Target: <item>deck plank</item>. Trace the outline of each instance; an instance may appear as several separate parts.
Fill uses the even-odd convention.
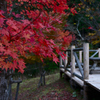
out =
[[[72,79],[82,87],[84,86],[84,81],[87,83],[100,92],[100,74],[89,74],[89,79],[87,79],[83,81],[78,78],[77,78],[75,75]],[[71,73],[67,71],[66,71],[62,68],[60,68],[61,71],[65,73],[65,74],[71,78]],[[75,73],[78,73],[76,74],[81,75],[78,68],[77,70],[76,68]],[[69,69],[70,71],[70,68]]]
[[[82,87],[83,87],[84,83],[83,81],[75,76],[71,79],[73,80],[79,85]],[[59,69],[67,75],[67,76],[71,78],[71,73],[67,71],[66,71],[62,68]],[[79,71],[78,70],[77,68],[75,71],[75,73],[78,73],[76,74],[81,75]],[[70,68],[69,69],[70,71]]]
[[[91,74],[90,76],[89,74],[89,79],[87,80],[84,81],[89,84],[100,92],[100,74]]]

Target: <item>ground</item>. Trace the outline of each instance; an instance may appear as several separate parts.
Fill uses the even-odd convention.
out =
[[[46,85],[44,86],[37,87],[37,85],[39,81],[39,77],[31,79],[25,80],[20,84],[19,94],[18,96],[18,100],[82,100],[82,96],[80,96],[80,92],[78,90],[72,89],[68,81],[67,81],[63,78],[59,78],[60,74],[59,76],[59,73],[57,73],[55,74],[46,76]],[[14,85],[12,86],[13,90],[13,100],[14,100],[15,95],[16,85]]]

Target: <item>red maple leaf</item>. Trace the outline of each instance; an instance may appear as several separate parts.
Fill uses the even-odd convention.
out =
[[[0,46],[0,52],[4,52],[5,50],[3,46]]]
[[[56,55],[56,54],[53,53],[52,55],[53,57],[53,61],[57,64],[58,61],[59,63],[59,60]]]
[[[13,20],[7,20],[6,24],[8,25],[13,29],[17,31],[18,31],[18,29],[16,25]]]
[[[93,27],[88,27],[88,29],[93,29]]]
[[[5,55],[7,54],[7,55],[11,54],[11,50],[9,49],[5,50],[4,56]]]
[[[11,54],[10,52],[10,55],[13,59],[17,59],[18,57],[18,55],[16,53],[12,52]]]

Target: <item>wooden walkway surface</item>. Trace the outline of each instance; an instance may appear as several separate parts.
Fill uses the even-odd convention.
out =
[[[75,76],[73,77],[71,77],[71,73],[67,71],[64,70],[64,68],[60,68],[60,72],[61,71],[67,75],[69,77],[73,79],[71,80],[73,80],[79,85],[82,87],[84,87],[84,82],[90,85],[95,89],[100,92],[100,74],[89,74],[89,79],[86,80],[86,78],[84,81]],[[75,73],[78,73],[76,74],[81,75],[79,71],[79,69],[75,69]],[[70,68],[69,69],[70,71]]]
[[[83,88],[83,92],[84,100],[92,100],[93,98],[92,99],[93,95],[95,97],[100,97],[100,69],[99,63],[100,65],[100,48],[96,50],[89,50],[89,43],[83,43],[83,48],[75,48],[74,44],[73,46],[72,44],[71,48],[65,51],[66,57],[67,58],[63,60],[61,56],[60,57],[60,65],[59,63],[60,70],[60,74],[62,77],[62,73],[63,73],[69,77],[70,79],[70,83],[73,87],[74,85],[75,87],[76,83]],[[93,52],[94,53],[90,56],[89,52]],[[100,100],[100,98],[98,99],[95,100]],[[98,68],[97,66],[98,66],[99,66]]]

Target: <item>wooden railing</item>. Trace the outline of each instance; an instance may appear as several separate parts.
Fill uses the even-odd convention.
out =
[[[82,80],[88,79],[89,77],[89,73],[91,69],[91,68],[96,67],[96,66],[98,62],[99,60],[100,62],[100,49],[96,50],[89,50],[89,43],[84,43],[82,48],[75,48],[75,46],[71,46],[71,49],[69,49],[65,51],[66,55],[66,59],[63,61],[60,55],[60,68],[64,68],[66,72],[67,71],[71,73],[71,77],[74,77],[75,76]],[[94,64],[93,65],[89,65],[89,60],[93,60],[94,62]],[[80,75],[76,73],[75,74],[76,67],[79,69]],[[93,55],[89,57],[89,52],[95,52],[92,54]],[[70,56],[69,56],[71,59],[71,61],[70,61],[69,61],[68,57],[68,55],[70,52]],[[94,58],[97,54],[98,52],[98,58]],[[68,61],[70,62],[70,65],[69,65],[68,66]],[[64,61],[64,65],[63,63]],[[70,68],[68,67],[70,66]]]
[[[79,61],[76,51],[82,50],[80,49],[74,49],[73,51],[77,64],[78,67],[81,74],[81,76],[80,76],[75,73],[73,73],[74,75],[83,80],[84,78],[84,73],[81,62]]]

